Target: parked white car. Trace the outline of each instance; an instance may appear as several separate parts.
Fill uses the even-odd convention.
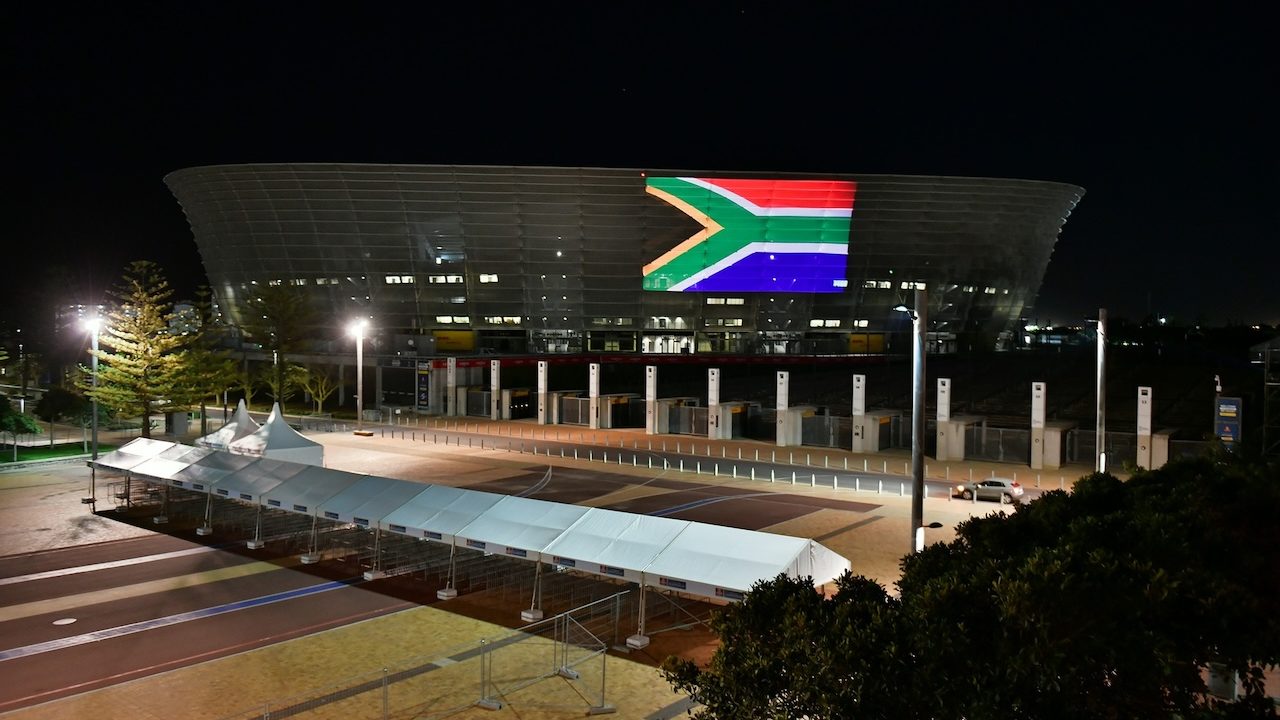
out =
[[[993,500],[1005,504],[1021,501],[1024,491],[1020,484],[1010,479],[1002,478],[989,478],[972,482],[958,484],[953,491],[953,496],[966,500],[980,499],[985,500]]]

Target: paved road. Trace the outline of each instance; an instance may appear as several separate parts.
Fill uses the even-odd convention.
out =
[[[337,582],[237,553],[210,548],[163,535],[0,558],[0,708],[0,712],[247,650],[409,607],[413,604],[362,587],[360,582]]]

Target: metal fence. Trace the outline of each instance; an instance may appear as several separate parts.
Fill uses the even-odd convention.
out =
[[[291,697],[274,700],[224,716],[223,720],[277,719],[282,718],[412,717],[427,720],[445,717],[474,706],[495,710],[509,704],[522,710],[542,709],[575,714],[593,714],[613,710],[606,698],[607,649],[619,641],[625,601],[631,591],[622,591],[535,623],[460,646],[391,663],[378,670],[357,675]],[[562,683],[542,683],[550,678],[561,678]]]

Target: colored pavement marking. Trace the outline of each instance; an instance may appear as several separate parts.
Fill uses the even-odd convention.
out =
[[[168,591],[181,588],[190,587],[282,569],[279,565],[258,561],[229,567],[143,582],[124,586],[31,602],[0,608],[0,622],[4,622],[48,613],[63,612],[85,606]]]
[[[128,635],[190,621],[307,596],[349,586],[347,582],[331,581],[320,584],[215,606],[115,627],[84,634],[26,646],[0,652],[0,662]]]
[[[73,567],[0,579],[0,586],[89,572],[122,567],[202,553],[210,552],[216,549],[212,547],[197,547],[188,549],[126,559]]]
[[[748,498],[776,496],[776,493],[765,492],[763,493],[753,493],[719,496],[697,500],[670,507],[650,513],[651,516],[662,517],[689,510],[721,502]]]

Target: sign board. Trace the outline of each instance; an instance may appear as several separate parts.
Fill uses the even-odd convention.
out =
[[[859,374],[853,374],[853,387],[852,414],[856,416],[865,414],[866,410],[865,396],[866,388],[866,376]]]
[[[1137,435],[1142,436],[1150,436],[1152,432],[1152,388],[1140,386],[1138,390],[1137,425]]]
[[[449,417],[457,415],[456,408],[457,366],[457,359],[454,357],[448,357],[446,367],[446,413]]]
[[[430,381],[431,365],[430,361],[418,361],[417,366],[416,399],[416,412],[425,413],[429,411],[430,401]]]
[[[713,407],[718,406],[719,402],[720,376],[720,371],[716,368],[710,368],[708,371],[708,406]]]
[[[937,381],[937,407],[936,416],[939,423],[950,421],[950,380],[947,378],[939,378]]]
[[[1234,444],[1239,441],[1241,434],[1242,399],[1234,397],[1218,397],[1215,412],[1215,434],[1228,449],[1233,448]]]
[[[1047,400],[1046,391],[1046,383],[1042,382],[1032,382],[1032,389],[1031,416],[1031,425],[1032,429],[1043,429],[1045,425],[1046,404]]]

